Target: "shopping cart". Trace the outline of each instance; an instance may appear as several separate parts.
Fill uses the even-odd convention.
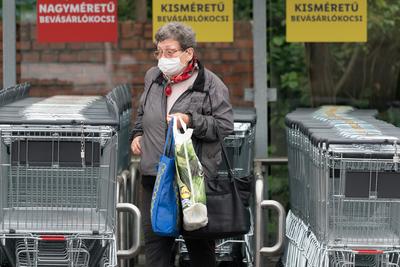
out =
[[[224,140],[228,156],[233,169],[233,175],[240,177],[250,176],[253,172],[254,148],[255,134],[256,114],[254,109],[240,108],[234,109],[234,133],[226,137]],[[241,237],[218,240],[216,242],[216,258],[222,267],[225,264],[231,266],[253,266],[254,262],[254,246],[253,241],[254,229],[253,216],[251,216],[251,227],[249,233]],[[177,241],[179,245],[178,248],[180,266],[188,266],[189,256],[183,239],[179,238]],[[223,162],[219,167],[219,175],[227,175],[227,168]],[[253,214],[253,211],[250,207],[250,213]]]
[[[296,217],[293,213],[289,212],[286,221],[286,235],[287,239],[284,258],[284,266],[291,267],[305,266],[326,267],[352,267],[356,266],[369,267],[396,267],[400,266],[400,251],[395,248],[376,249],[372,248],[331,247],[323,243],[319,242],[317,238],[310,229],[300,218]]]
[[[107,97],[93,96],[56,96],[45,98],[27,97],[28,84],[4,90],[14,93],[2,93],[13,99],[4,97],[0,109],[0,247],[11,266],[117,266],[116,228],[117,222],[117,182],[116,177],[121,169],[127,168],[126,156],[118,152],[126,149],[128,141],[121,138],[128,127],[129,105],[121,101],[116,105],[118,98],[125,94],[125,102],[132,101],[127,95],[128,87],[116,87]],[[134,206],[131,211],[136,219],[140,218],[140,212]]]
[[[371,255],[383,251],[383,255],[396,255],[392,248],[399,245],[399,231],[400,193],[397,189],[400,181],[398,149],[398,142],[400,135],[400,129],[375,118],[376,112],[368,110],[356,110],[350,107],[326,106],[319,109],[299,109],[286,116],[289,165],[289,172],[292,218],[288,215],[287,234],[289,242],[287,252],[296,251],[293,255],[302,254],[301,258],[308,261],[308,266],[320,266],[309,263],[313,257],[332,266],[358,266],[357,262],[372,257],[381,265],[364,265],[367,266],[396,266],[393,259],[386,265],[387,259],[381,256],[362,255],[356,251],[369,251]],[[318,256],[305,257],[305,253],[298,253],[305,250],[305,244],[312,243],[318,241]],[[305,223],[305,227],[293,226],[294,217]],[[300,231],[296,234],[290,233],[290,229]],[[335,262],[347,262],[346,265],[341,265]],[[331,253],[337,250],[341,253]],[[346,255],[341,258],[337,255]],[[357,263],[351,265],[351,261]],[[298,240],[302,235],[303,239]]]

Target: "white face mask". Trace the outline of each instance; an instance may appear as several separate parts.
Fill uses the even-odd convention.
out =
[[[181,57],[167,58],[163,57],[158,60],[158,65],[159,69],[163,72],[163,74],[170,77],[180,73],[185,67],[185,65],[181,63],[180,58]]]

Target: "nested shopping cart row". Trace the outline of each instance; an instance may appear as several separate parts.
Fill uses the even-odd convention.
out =
[[[0,228],[3,232],[17,231],[22,232],[74,232],[87,233],[113,231],[115,224],[115,205],[116,197],[115,193],[117,168],[117,136],[113,129],[108,127],[91,127],[87,126],[69,127],[49,127],[36,126],[27,128],[18,126],[3,126],[0,135],[0,167],[1,175]]]
[[[400,224],[400,190],[396,190],[400,184],[400,169],[398,157],[398,139],[400,132],[398,128],[376,119],[371,111],[354,110],[348,107],[324,107],[316,110],[311,109],[297,110],[287,116],[287,132],[291,202],[292,211],[310,226],[318,239],[330,245],[363,246],[391,246],[399,244]]]
[[[99,96],[56,96],[44,98],[28,97],[29,84],[6,89],[0,105],[0,251],[12,266],[117,266],[116,234],[117,228],[117,174],[128,167],[129,157],[127,150],[131,109],[129,88],[124,86],[117,87],[105,97]]]
[[[286,246],[284,258],[284,265],[287,267],[311,266],[309,267],[353,267],[357,266],[370,267],[396,267],[400,266],[400,249],[393,247],[388,247],[384,249],[364,248],[353,248],[345,246],[330,246],[319,240],[304,221],[289,211],[286,221]]]
[[[286,266],[399,266],[400,262],[398,248],[400,241],[400,184],[399,147],[400,129],[390,124],[376,119],[377,111],[367,110],[359,110],[346,106],[325,106],[317,109],[299,109],[287,115],[286,119],[289,166],[289,174],[291,210],[287,218],[285,262]]]
[[[15,260],[13,259],[12,266],[28,267],[37,266],[54,266],[63,267],[76,266],[80,267],[89,266],[102,266],[107,267],[116,265],[115,257],[116,259],[115,241],[113,236],[73,235],[10,235],[6,240],[15,242]]]

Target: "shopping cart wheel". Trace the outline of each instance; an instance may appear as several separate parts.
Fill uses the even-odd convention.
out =
[[[246,265],[243,261],[244,257],[243,255],[242,244],[240,243],[234,243],[232,247],[232,253],[231,251],[232,260],[230,261],[221,261],[218,265],[218,267],[247,267],[247,263]]]

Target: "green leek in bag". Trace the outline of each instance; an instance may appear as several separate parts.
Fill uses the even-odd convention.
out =
[[[183,129],[183,134],[177,128],[177,123],[174,123],[175,156],[176,174],[177,183],[179,188],[183,213],[183,228],[187,231],[191,231],[196,230],[207,225],[208,221],[207,213],[205,187],[204,174],[202,166],[195,152],[191,139],[193,129],[187,128],[185,123],[179,118],[181,124]]]

